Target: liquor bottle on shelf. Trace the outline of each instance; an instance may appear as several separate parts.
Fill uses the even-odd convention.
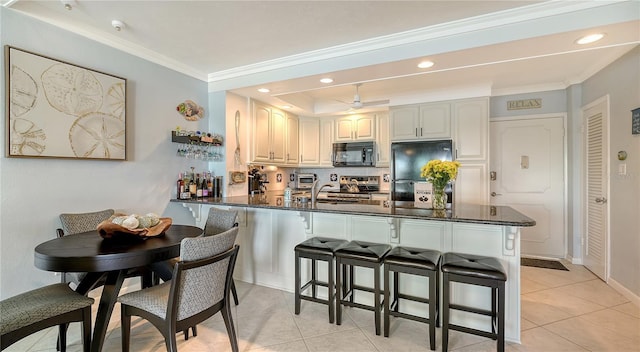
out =
[[[207,182],[207,178],[205,177],[203,177],[201,185],[202,193],[202,197],[205,198],[209,197],[208,186]]]
[[[189,187],[190,196],[192,199],[196,198],[197,192],[197,186],[195,178],[194,179],[192,175],[192,179],[190,180]]]
[[[202,185],[200,177],[200,174],[197,174],[196,179],[196,198],[198,199],[202,198],[203,192]]]
[[[207,187],[209,196],[212,197],[214,196],[213,191],[213,176],[211,172],[208,172],[207,175]]]
[[[182,195],[184,192],[184,187],[183,174],[181,173],[179,173],[179,177],[177,181],[177,189],[176,198],[178,199],[182,199]]]

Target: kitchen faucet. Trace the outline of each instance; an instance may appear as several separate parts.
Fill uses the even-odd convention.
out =
[[[311,199],[312,205],[315,204],[317,197],[317,196],[322,189],[327,186],[332,187],[335,185],[331,184],[325,184],[320,187],[317,191],[315,190],[318,182],[320,180],[315,180],[312,185],[311,192]]]

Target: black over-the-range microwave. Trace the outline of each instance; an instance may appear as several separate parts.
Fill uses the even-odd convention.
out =
[[[333,143],[333,166],[340,167],[371,167],[375,166],[376,159],[375,142],[349,142],[345,143]]]

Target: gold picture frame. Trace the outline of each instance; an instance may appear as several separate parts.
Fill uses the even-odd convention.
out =
[[[7,45],[5,49],[6,134],[6,157],[32,157],[107,160],[126,160],[126,79],[109,74],[93,70]]]

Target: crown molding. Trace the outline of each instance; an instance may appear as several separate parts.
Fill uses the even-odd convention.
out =
[[[551,1],[488,14],[398,33],[368,39],[356,42],[326,48],[234,68],[211,73],[207,76],[209,83],[235,79],[241,77],[306,64],[384,49],[413,44],[430,40],[495,28],[575,12],[614,4],[628,2],[623,0],[613,1]]]

